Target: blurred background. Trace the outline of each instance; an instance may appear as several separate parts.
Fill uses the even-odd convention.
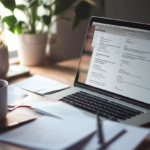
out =
[[[88,23],[90,17],[85,20],[82,21],[79,27],[77,27],[75,31],[72,31],[72,22],[71,22],[64,20],[59,20],[53,24],[53,25],[50,29],[50,35],[47,42],[46,53],[49,57],[49,61],[56,62],[62,61],[70,59],[79,57],[81,52],[82,46]],[[146,23],[150,23],[150,16],[149,18],[150,11],[149,7],[150,5],[150,1],[148,0],[110,0],[94,0],[97,4],[97,6],[92,6],[92,10],[90,16],[95,16],[112,18],[132,21]],[[10,62],[13,62],[18,61],[18,54],[17,49],[18,49],[16,36],[9,31],[7,29],[2,36],[3,39],[8,47]],[[7,9],[5,9],[1,4],[0,6],[0,15],[5,16],[9,15],[12,13]],[[24,14],[20,11],[15,9],[14,14],[16,14],[17,19],[18,18],[25,18]],[[74,14],[72,9],[66,13],[67,16],[72,18]],[[17,5],[18,4],[22,3],[22,0],[16,0]],[[40,14],[44,11],[42,8],[38,10]],[[104,9],[104,14],[103,12]]]
[[[53,57],[51,59],[54,61],[60,61],[69,59],[79,57],[84,39],[89,19],[88,19],[84,21],[83,21],[79,27],[73,32],[72,33],[71,27],[71,23],[69,22],[63,21],[65,20],[58,21],[56,27],[57,33],[54,34],[51,40],[51,53]],[[148,0],[104,0],[104,8],[102,8],[102,5],[101,0],[96,0],[98,7],[93,7],[91,15],[100,17],[102,16],[110,18],[139,22],[146,23],[150,23],[150,15],[149,17],[150,11],[149,7],[150,5],[150,1]],[[103,16],[102,9],[104,9],[104,14]],[[60,55],[57,55],[58,51],[60,52]],[[71,14],[69,11],[68,15]]]

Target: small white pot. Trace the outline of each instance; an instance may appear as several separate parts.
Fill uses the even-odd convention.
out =
[[[6,74],[8,70],[9,66],[8,52],[8,51],[7,47],[4,47],[0,48],[0,77],[4,77]]]
[[[22,34],[18,36],[18,52],[20,60],[20,64],[24,66],[33,66],[42,65],[44,64],[45,56],[45,51],[47,40],[47,33],[42,33],[44,34]]]

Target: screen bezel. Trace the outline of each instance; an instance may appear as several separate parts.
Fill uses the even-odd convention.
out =
[[[134,22],[127,21],[121,20],[112,19],[108,18],[97,17],[93,16],[94,17],[91,17],[88,25],[84,40],[81,53],[80,55],[80,59],[74,82],[74,86],[83,88],[97,93],[103,94],[110,97],[123,101],[136,105],[142,107],[149,109],[150,109],[150,104],[145,103],[138,100],[127,97],[111,92],[98,88],[92,86],[79,82],[78,83],[79,72],[82,55],[84,51],[84,47],[87,34],[89,27],[94,22],[107,24],[120,26],[133,28],[146,30],[150,30],[150,26],[149,24],[145,24]]]

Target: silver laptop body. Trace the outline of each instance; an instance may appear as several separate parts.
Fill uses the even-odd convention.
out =
[[[120,122],[127,124],[139,126],[146,124],[150,122],[150,79],[149,81],[150,73],[150,25],[111,19],[95,17],[91,17],[87,30],[80,58],[79,64],[74,83],[74,87],[48,96],[54,100],[59,100],[69,95],[82,91],[86,93],[100,97],[108,100],[137,110],[142,112],[141,114],[137,115],[125,120],[120,120]],[[81,111],[86,115],[93,117],[96,117],[96,113],[92,113],[79,108],[77,108]],[[101,118],[104,120],[107,118],[103,117]]]

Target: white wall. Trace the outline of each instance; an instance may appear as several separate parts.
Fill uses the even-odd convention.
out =
[[[118,19],[128,20],[133,21],[146,23],[150,23],[150,0],[105,0],[106,6],[105,12],[105,16],[108,17]]]
[[[85,20],[76,31],[72,32],[71,27],[71,23],[64,21],[59,21],[56,26],[57,34],[54,35],[54,39],[51,40],[54,42],[51,42],[50,49],[51,60],[56,62],[79,57],[80,55],[83,42],[88,22],[88,20]],[[137,22],[150,23],[150,0],[105,0],[105,16],[111,18],[126,20],[135,21]],[[93,15],[101,16],[101,7],[97,7],[93,9],[92,14]],[[72,17],[72,12],[69,12],[68,15]],[[96,0],[99,5],[100,5],[100,0]]]

